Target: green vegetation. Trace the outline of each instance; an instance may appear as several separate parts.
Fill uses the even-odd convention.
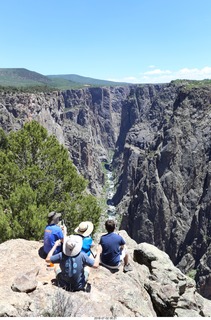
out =
[[[74,74],[68,74],[64,75],[48,75],[48,78],[52,80],[63,80],[70,81],[74,83],[80,84],[86,86],[108,86],[125,85],[129,83],[120,82],[116,82],[112,81],[95,79],[88,77],[81,76]]]
[[[14,86],[21,87],[35,85],[50,85],[51,81],[46,77],[38,73],[22,68],[0,68],[0,85],[5,86]]]
[[[1,86],[0,84],[0,92],[9,93],[35,93],[46,92],[50,92],[58,90],[57,88],[52,87],[52,88],[46,85],[34,85],[25,87],[23,86],[18,87],[12,86]]]
[[[189,277],[193,279],[194,281],[195,279],[195,275],[196,277],[197,270],[193,269],[189,271],[187,275]]]
[[[87,87],[114,86],[121,85],[125,85],[128,83],[124,83],[95,79],[81,76],[72,74],[66,75],[53,75],[45,76],[39,73],[22,68],[0,68],[0,88],[5,90],[9,88],[13,90],[24,91],[30,92],[60,90],[77,89]]]
[[[77,88],[80,86],[79,83],[75,83],[75,82],[60,78],[51,79],[48,77],[38,73],[21,68],[0,68],[0,83],[1,89],[8,90],[8,88],[14,91],[33,92],[37,92],[57,90],[64,90],[72,88]]]
[[[186,80],[178,79],[170,82],[173,84],[184,86],[189,89],[195,88],[202,87],[210,86],[211,84],[211,80],[207,79],[201,80]]]
[[[25,124],[21,130],[7,134],[0,128],[0,242],[13,238],[24,238],[30,240],[38,240],[42,238],[44,230],[47,220],[47,216],[50,211],[55,210],[62,213],[69,233],[73,232],[74,228],[83,220],[91,220],[97,228],[100,215],[100,210],[96,198],[86,192],[87,181],[83,177],[78,174],[76,169],[69,158],[67,149],[60,145],[55,136],[48,136],[46,129],[36,122],[33,121]]]

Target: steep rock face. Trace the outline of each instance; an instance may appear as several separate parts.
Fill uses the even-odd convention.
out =
[[[164,84],[162,85],[143,85],[109,88],[91,88],[39,94],[1,92],[0,99],[0,126],[7,131],[20,129],[26,121],[33,119],[41,123],[51,133],[55,134],[60,142],[68,148],[70,156],[80,173],[89,180],[89,186],[91,193],[101,195],[104,179],[101,161],[113,157],[112,167],[116,180],[116,193],[113,200],[117,208],[118,219],[122,221],[121,225],[136,242],[147,242],[155,245],[169,254],[171,259],[185,274],[198,266],[197,279],[199,293],[203,286],[203,294],[209,297],[210,280],[206,270],[209,259],[206,252],[210,245],[211,240],[210,215],[210,149],[211,87],[189,88],[174,84]]]
[[[81,174],[89,181],[89,188],[93,194],[101,194],[102,186],[104,179],[101,164],[102,159],[107,159],[111,158],[111,151],[114,150],[116,141],[119,134],[119,130],[121,118],[121,112],[122,100],[125,100],[129,91],[129,87],[119,88],[92,88],[77,90],[68,90],[63,92],[41,93],[34,94],[30,93],[20,93],[7,91],[1,92],[0,99],[0,124],[3,129],[8,131],[20,129],[26,121],[35,120],[41,124],[48,130],[50,134],[55,134],[59,141],[67,147],[71,158]]]
[[[89,187],[94,194],[100,188],[102,188],[104,177],[101,165],[102,160],[109,160],[115,147],[116,140],[119,135],[119,130],[121,118],[121,112],[122,102],[126,98],[129,91],[129,87],[121,88],[92,88],[84,90],[67,91],[63,93],[65,107],[64,122],[63,126],[66,144],[70,152],[74,163],[79,170],[90,182]]]
[[[169,254],[172,260],[185,272],[197,267],[201,258],[205,254],[210,242],[210,155],[210,144],[211,88],[200,88],[186,89],[182,87],[176,87],[172,86],[146,86],[142,88],[137,88],[133,94],[125,111],[125,115],[122,119],[121,128],[125,132],[124,139],[121,144],[122,148],[114,157],[114,166],[120,174],[115,201],[119,206],[119,211],[122,216],[122,227],[128,231],[131,237],[137,241],[144,241],[154,244]],[[130,124],[123,119],[130,119]],[[138,114],[134,117],[135,110]]]

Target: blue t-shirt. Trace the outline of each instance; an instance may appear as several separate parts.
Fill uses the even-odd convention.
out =
[[[92,236],[87,236],[89,237],[81,237],[83,238],[82,247],[82,251],[85,252],[89,257],[91,253],[90,249],[93,241],[91,237]]]
[[[112,233],[108,233],[102,236],[100,240],[100,243],[102,247],[101,261],[107,265],[113,266],[117,266],[119,264],[120,260],[120,254],[121,254],[120,250],[120,246],[124,245],[125,243],[124,239],[119,235],[113,232]]]
[[[58,239],[62,239],[64,238],[63,233],[61,229],[58,225],[52,224],[54,225],[47,225],[44,232],[44,250],[47,255],[49,251],[50,251],[53,246]],[[58,246],[54,252],[54,254],[58,253],[59,252],[62,250],[62,245],[60,246]]]
[[[61,274],[60,275],[60,280],[62,280],[62,286],[70,287],[72,291],[73,290],[79,290],[83,289],[85,285],[85,281],[84,268],[85,266],[89,266],[92,267],[94,263],[94,260],[88,257],[85,253],[81,251],[77,256],[73,257],[66,256],[65,254],[61,252],[57,254],[52,256],[50,259],[52,263],[60,263]]]

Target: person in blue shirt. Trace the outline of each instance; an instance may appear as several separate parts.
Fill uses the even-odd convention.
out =
[[[114,232],[115,230],[116,225],[114,220],[110,219],[108,219],[105,223],[105,227],[107,231],[107,233],[101,236],[100,240],[99,245],[101,252],[100,258],[101,260],[101,264],[109,269],[119,269],[120,266],[123,261],[124,263],[123,271],[125,272],[132,271],[132,267],[129,263],[129,259],[128,254],[125,249],[125,240],[118,234]]]
[[[80,223],[78,227],[74,230],[76,234],[81,236],[83,241],[82,246],[82,251],[85,252],[89,257],[91,253],[91,248],[93,245],[93,240],[91,236],[91,234],[94,228],[93,223],[89,221],[84,221]]]
[[[59,263],[59,266],[55,270],[58,286],[68,291],[76,291],[85,290],[85,286],[87,282],[88,278],[88,273],[85,272],[85,265],[94,268],[98,268],[99,264],[99,257],[100,253],[97,253],[95,260],[87,256],[87,254],[81,251],[82,245],[82,237],[78,235],[64,236],[63,248],[62,252],[56,253],[58,254],[53,254],[58,246],[60,246],[61,240],[57,240],[52,248],[48,254],[46,258],[46,263]]]
[[[62,231],[62,228],[58,225],[61,215],[61,213],[57,213],[54,211],[53,211],[48,214],[48,223],[45,229],[44,234],[44,251],[47,255],[51,249],[54,245],[57,240],[60,239],[62,242],[64,237],[64,232],[66,235],[66,226]],[[58,253],[58,252],[62,251],[62,244],[59,245],[55,250],[54,254]]]

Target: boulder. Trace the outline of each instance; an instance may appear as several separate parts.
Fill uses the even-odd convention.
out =
[[[31,292],[35,290],[38,284],[36,277],[39,271],[39,269],[37,268],[24,273],[22,273],[14,279],[14,281],[11,287],[13,291],[21,292],[25,292],[27,293]]]
[[[181,272],[178,268],[174,266],[168,255],[151,244],[145,243],[141,243],[134,250],[134,260],[141,264],[143,264],[147,266],[150,273],[149,277],[145,279],[145,287],[150,295],[151,297],[154,308],[158,316],[177,316],[181,317],[186,316],[210,316],[211,312],[211,301],[202,298],[196,291],[196,285],[195,281]]]

